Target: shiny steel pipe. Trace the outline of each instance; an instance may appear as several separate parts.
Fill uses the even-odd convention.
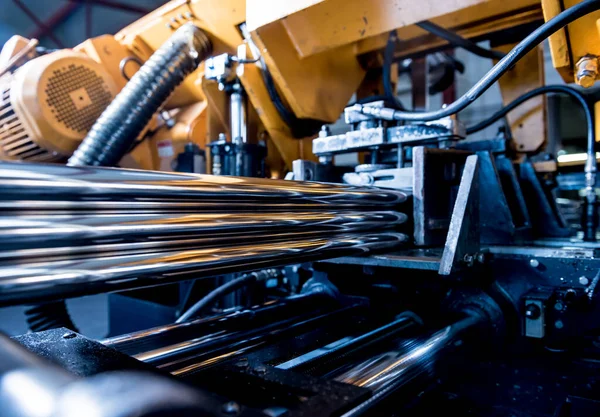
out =
[[[193,209],[200,209],[204,203],[223,203],[222,209],[234,208],[239,203],[246,204],[255,202],[262,209],[267,209],[270,204],[296,204],[300,210],[303,204],[339,207],[391,207],[406,200],[406,195],[400,191],[311,182],[300,182],[254,178],[171,173],[90,167],[74,167],[44,164],[0,162],[0,200],[11,205],[20,200],[35,201],[55,201],[118,202],[138,203],[150,201],[162,203],[200,203]]]
[[[112,337],[99,341],[104,345],[118,350],[129,355],[135,355],[167,345],[187,340],[199,334],[205,334],[217,332],[223,330],[247,329],[251,327],[260,327],[266,323],[272,322],[274,317],[281,318],[297,316],[308,311],[317,312],[324,309],[332,309],[338,306],[337,302],[325,293],[305,293],[277,299],[271,300],[263,304],[208,317],[204,317],[181,323],[174,323]]]
[[[424,339],[411,340],[397,350],[393,350],[370,358],[355,365],[350,369],[335,377],[335,380],[361,387],[369,388],[376,392],[381,391],[391,386],[395,387],[409,382],[418,376],[431,371],[433,365],[439,358],[441,352],[449,346],[456,342],[463,336],[465,331],[473,328],[483,323],[485,319],[483,315],[473,314],[436,332]]]
[[[240,272],[295,263],[343,256],[367,254],[373,251],[393,249],[406,240],[406,235],[394,233],[379,233],[360,235],[342,235],[300,240],[242,245],[228,247],[143,253],[119,256],[99,256],[60,260],[38,258],[35,262],[24,264],[19,262],[5,263],[0,268],[0,305],[6,305],[124,290],[170,283],[182,280]]]
[[[108,248],[115,243],[175,240],[205,238],[196,242],[196,247],[220,245],[227,239],[237,241],[243,236],[250,234],[264,234],[274,230],[279,233],[296,231],[301,232],[344,233],[393,227],[405,221],[406,215],[395,212],[354,212],[326,211],[328,212],[236,213],[209,213],[187,214],[160,213],[152,214],[132,214],[44,215],[12,216],[0,217],[0,232],[3,244],[12,249],[36,249],[49,247],[72,246],[75,241],[78,247],[95,243],[105,244]],[[5,256],[0,251],[0,260]],[[218,237],[212,242],[214,236]]]

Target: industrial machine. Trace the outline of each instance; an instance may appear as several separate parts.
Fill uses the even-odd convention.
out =
[[[600,326],[596,119],[600,109],[593,85],[600,76],[600,0],[461,0],[457,1],[337,0],[173,0],[116,34],[90,39],[70,50],[39,49],[37,41],[14,36],[0,52],[0,306],[25,305],[30,333],[13,337],[0,335],[0,415],[32,417],[95,416],[428,416],[445,414],[477,416],[596,416],[600,414]],[[109,292],[110,335],[95,341],[79,333],[64,299]],[[455,75],[469,69],[451,53],[458,47],[494,64],[490,71],[461,96],[456,98]],[[582,116],[565,122],[582,125],[582,135],[565,156],[554,120],[565,116],[550,105],[559,94]],[[460,114],[497,82],[505,107],[467,127]],[[542,44],[547,39],[554,66],[566,84],[544,86]],[[396,96],[398,73],[410,74],[412,109]],[[426,95],[442,93],[444,105],[438,110],[427,107]],[[475,135],[498,122],[502,124],[495,135]]]

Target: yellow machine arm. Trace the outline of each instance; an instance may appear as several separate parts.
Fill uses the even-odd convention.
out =
[[[396,30],[402,43],[395,56],[400,57],[441,46],[444,42],[413,25],[427,19],[468,38],[540,20],[544,16],[547,20],[561,10],[556,0],[439,0],[375,0],[366,2],[359,0],[173,0],[112,36],[107,35],[87,40],[75,48],[69,59],[82,60],[104,80],[105,89],[112,98],[145,61],[182,25],[191,22],[210,35],[214,56],[224,53],[243,57],[234,70],[249,99],[248,125],[249,137],[266,139],[269,147],[269,161],[275,176],[296,159],[313,159],[310,143],[315,132],[301,138],[292,124],[333,123],[356,92],[363,91],[367,72],[381,67],[381,52],[390,31]],[[202,65],[180,85],[164,107],[163,117],[156,117],[143,134],[147,139],[132,152],[130,163],[149,169],[169,169],[169,161],[188,142],[195,142],[202,148],[221,133],[229,135],[227,100],[216,82],[205,79]],[[595,23],[599,16],[598,12],[578,21],[551,38],[552,61],[566,80],[573,77],[587,85],[599,72],[590,73],[597,61],[600,45]],[[46,160],[65,158],[86,132],[65,130],[58,119],[44,112],[42,103],[38,112],[23,118],[22,126],[39,149],[49,144],[39,142],[46,132],[57,132],[71,140],[68,145],[53,148]],[[517,77],[505,78],[501,85],[505,99],[542,84],[541,65],[532,66],[531,62],[539,62],[537,50]],[[520,127],[519,137],[543,136],[543,100],[531,103],[536,112],[527,111],[512,124]],[[0,64],[5,64],[27,45],[26,40],[0,56]],[[3,149],[3,157],[10,159],[29,159],[26,154]],[[265,80],[265,70],[269,73],[281,103],[277,103]],[[543,140],[533,143],[522,141],[521,151],[535,151]],[[29,76],[45,86],[50,75],[43,72]],[[81,104],[96,104],[95,98],[84,96]],[[586,72],[581,76],[577,75],[584,57]],[[289,121],[281,111],[281,106],[288,110]],[[4,76],[5,86],[15,81]],[[80,96],[72,94],[75,107]],[[55,59],[44,57],[49,66]],[[11,137],[13,149],[18,140]],[[164,145],[172,148],[164,153]],[[522,77],[528,71],[532,76]]]

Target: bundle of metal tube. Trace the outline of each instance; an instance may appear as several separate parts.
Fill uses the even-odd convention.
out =
[[[392,249],[407,239],[405,235],[396,233],[391,229],[407,220],[405,215],[394,210],[407,198],[402,192],[330,184],[142,171],[119,169],[0,162],[0,229],[4,244],[0,252],[0,305],[40,301],[170,283],[177,281],[334,257],[363,254],[376,250]]]

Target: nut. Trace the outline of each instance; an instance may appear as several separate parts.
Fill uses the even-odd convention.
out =
[[[576,65],[576,73],[575,80],[577,84],[585,88],[591,87],[595,82],[598,75],[598,60],[596,56],[586,55],[579,60]]]

